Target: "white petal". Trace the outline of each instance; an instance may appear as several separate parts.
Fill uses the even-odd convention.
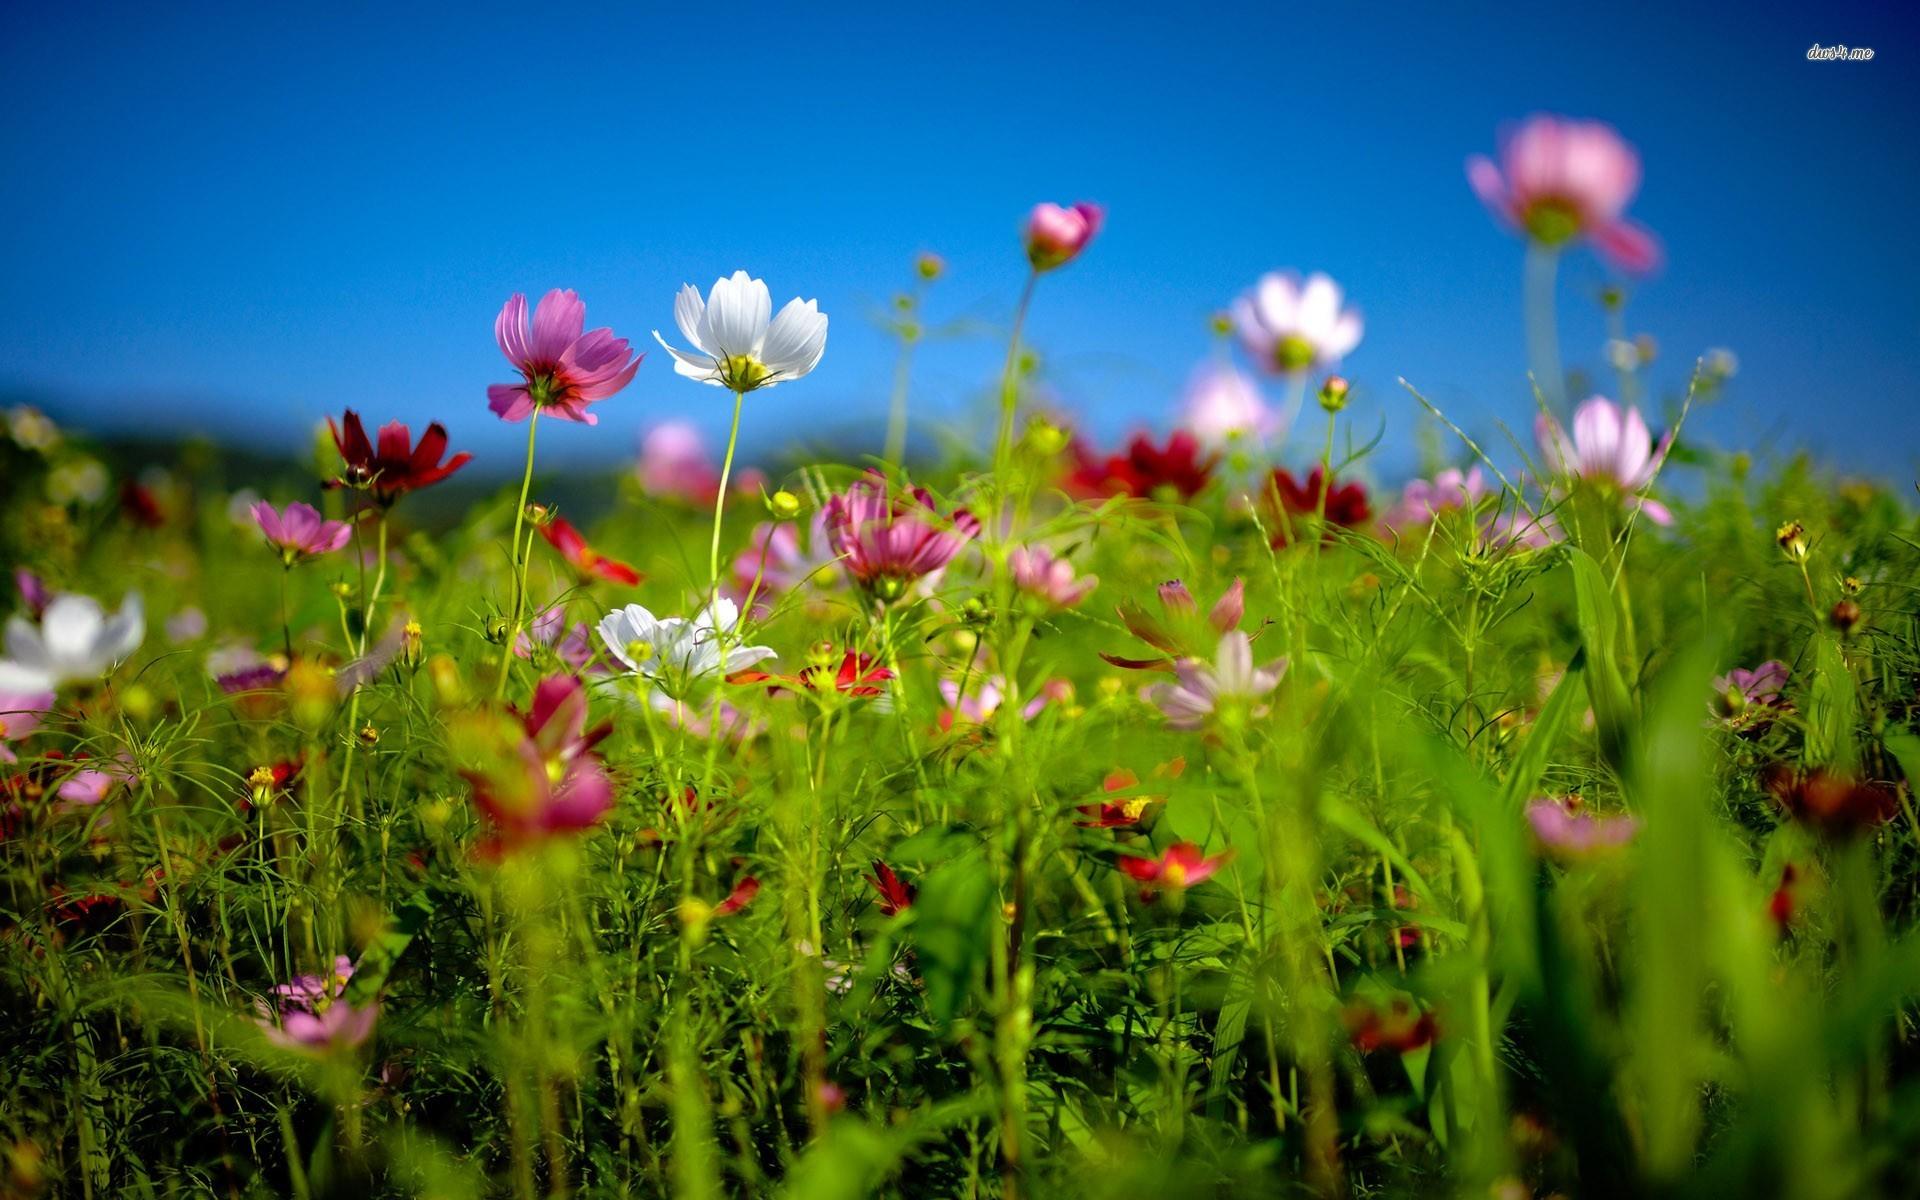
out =
[[[15,695],[31,695],[54,690],[58,681],[42,669],[12,660],[0,659],[0,692]]]
[[[1297,317],[1300,334],[1317,346],[1329,342],[1339,315],[1341,292],[1337,284],[1325,274],[1316,272],[1309,277],[1301,294]]]
[[[91,672],[90,666],[105,619],[101,606],[94,598],[78,595],[60,595],[48,605],[42,621],[42,637],[50,665],[58,671],[77,666],[83,674]]]
[[[824,351],[828,322],[827,316],[818,312],[817,301],[802,301],[797,298],[786,304],[772,322],[761,357],[762,364],[781,381],[797,379],[809,373],[817,364]]]
[[[702,612],[699,623],[709,629],[717,629],[721,631],[731,631],[737,623],[739,614],[737,604],[729,597],[721,596],[715,598],[706,610]]]
[[[719,372],[717,364],[711,357],[681,350],[667,343],[656,329],[654,335],[659,344],[675,359],[675,373],[701,381],[718,382]]]
[[[749,278],[744,271],[736,271],[733,276],[716,282],[711,292],[705,316],[707,336],[700,343],[716,356],[759,356],[765,341],[771,319],[771,298],[764,281]]]
[[[5,645],[9,657],[24,667],[38,671],[44,671],[51,665],[39,628],[20,616],[14,616],[7,623],[5,634]]]
[[[609,612],[596,627],[607,650],[631,670],[640,670],[642,666],[629,655],[627,648],[634,641],[655,641],[657,623],[652,614],[642,606],[635,604]]]
[[[1358,314],[1350,310],[1339,316],[1328,335],[1320,344],[1320,351],[1323,358],[1329,361],[1337,360],[1346,356],[1360,343],[1363,330],[1362,320]]]
[[[119,612],[105,623],[95,652],[102,667],[124,660],[136,650],[144,638],[145,627],[143,602],[138,593],[129,593]]]
[[[674,310],[676,323],[685,338],[697,349],[703,349],[700,339],[700,331],[704,321],[706,305],[697,289],[692,284],[685,284],[675,298]],[[660,337],[656,330],[655,337]]]
[[[1283,334],[1292,332],[1296,326],[1299,298],[1296,283],[1289,277],[1276,271],[1263,276],[1256,286],[1254,305],[1261,322],[1270,334]]]
[[[730,650],[726,656],[726,669],[730,672],[742,670],[778,656],[774,650],[764,647],[739,647]]]

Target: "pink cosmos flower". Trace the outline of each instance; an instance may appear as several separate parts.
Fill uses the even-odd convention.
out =
[[[536,647],[546,649],[575,674],[611,674],[607,666],[600,664],[589,667],[595,653],[589,625],[583,621],[567,626],[563,607],[555,606],[534,617],[520,636],[515,647],[516,656],[526,659],[534,658]]]
[[[1055,608],[1066,609],[1076,607],[1098,586],[1098,576],[1076,576],[1072,563],[1063,558],[1056,558],[1046,547],[1016,547],[1009,555],[1008,563],[1016,588]]]
[[[1541,845],[1556,856],[1568,858],[1581,858],[1620,847],[1632,839],[1637,830],[1637,820],[1630,815],[1598,816],[1584,809],[1576,798],[1538,799],[1528,805],[1526,812],[1528,822]]]
[[[1455,467],[1441,471],[1430,481],[1416,478],[1407,484],[1400,500],[1388,513],[1384,522],[1389,529],[1399,530],[1421,527],[1429,524],[1445,512],[1463,509],[1472,510],[1489,494],[1480,467],[1476,465],[1464,473]]]
[[[588,411],[588,405],[616,394],[632,380],[644,355],[630,355],[630,344],[604,327],[583,333],[586,307],[573,290],[554,289],[541,298],[528,331],[525,295],[516,292],[505,304],[496,321],[496,337],[504,356],[522,373],[522,382],[489,386],[489,408],[504,420],[514,422],[526,419],[538,409],[559,418],[594,425],[598,417]]]
[[[0,692],[0,763],[12,764],[18,760],[6,743],[24,739],[37,730],[55,702],[55,694],[50,691],[18,694]]]
[[[285,1049],[308,1052],[351,1049],[364,1044],[371,1035],[379,1013],[378,1002],[356,1008],[344,999],[346,984],[354,973],[350,959],[337,955],[333,969],[327,976],[302,975],[273,989],[275,1000],[272,1008],[261,1002],[256,1022],[269,1040]]]
[[[1245,581],[1236,577],[1207,613],[1204,624],[1212,630],[1209,634],[1199,623],[1197,602],[1181,579],[1166,580],[1156,591],[1163,615],[1157,618],[1136,601],[1124,600],[1116,608],[1122,622],[1133,635],[1164,654],[1162,658],[1138,659],[1102,652],[1100,657],[1111,665],[1132,670],[1172,670],[1176,658],[1189,656],[1194,639],[1228,633],[1238,628],[1245,612]]]
[[[500,713],[474,713],[453,729],[458,770],[473,788],[475,803],[493,820],[502,846],[511,847],[593,827],[613,805],[613,787],[592,747],[610,731],[606,725],[589,731],[587,693],[579,678],[553,675],[537,684],[530,710],[522,719]]]
[[[1364,325],[1357,310],[1343,307],[1344,295],[1338,284],[1324,273],[1314,272],[1303,282],[1293,272],[1270,272],[1259,279],[1253,289],[1235,301],[1230,312],[1243,346],[1252,360],[1263,370],[1293,377],[1311,369],[1326,369],[1336,364],[1360,343]]]
[[[1656,445],[1637,408],[1623,409],[1598,394],[1583,402],[1575,412],[1571,439],[1557,421],[1543,413],[1536,420],[1536,436],[1548,466],[1556,472],[1617,493],[1622,500],[1635,500],[1648,518],[1663,526],[1672,524],[1672,513],[1661,503],[1638,495],[1654,480],[1672,443],[1671,432]]]
[[[697,428],[689,422],[674,420],[654,425],[642,438],[636,475],[646,495],[700,505],[711,505],[720,486],[720,471],[709,455],[703,439]],[[757,493],[765,482],[765,475],[757,469],[748,468],[734,472],[735,494]]]
[[[40,577],[23,566],[14,570],[14,579],[22,601],[31,619],[37,621],[41,619],[53,596]]]
[[[1253,664],[1250,637],[1237,629],[1221,636],[1213,664],[1189,656],[1174,662],[1175,681],[1151,685],[1142,690],[1142,698],[1162,709],[1170,728],[1188,731],[1200,730],[1225,703],[1253,704],[1276,688],[1289,666],[1284,656],[1258,668]],[[1250,715],[1262,715],[1266,709],[1254,704]]]
[[[1736,668],[1712,681],[1714,697],[1710,705],[1711,713],[1734,727],[1763,726],[1788,705],[1782,694],[1790,673],[1786,663],[1770,660],[1752,669]]]
[[[951,679],[939,680],[938,689],[949,707],[941,713],[940,724],[943,729],[950,729],[961,720],[977,724],[988,723],[1004,702],[1006,694],[1006,679],[997,675],[990,677],[975,676],[970,682],[969,690],[963,693],[959,681]],[[1031,720],[1056,700],[1065,700],[1071,693],[1071,687],[1063,680],[1054,680],[1045,684],[1020,710],[1022,719]]]
[[[1642,176],[1638,153],[1610,126],[1598,121],[1579,121],[1548,115],[1535,115],[1503,137],[1499,164],[1482,155],[1469,157],[1466,170],[1471,187],[1491,212],[1505,224],[1544,245],[1553,247],[1586,237],[1604,257],[1625,270],[1642,273],[1656,266],[1661,253],[1653,234],[1622,216],[1638,187]]]
[[[313,506],[299,502],[290,503],[283,511],[278,511],[264,499],[251,508],[254,520],[270,545],[278,550],[287,565],[340,550],[352,537],[352,529],[346,522],[326,520]]]
[[[1184,392],[1182,425],[1208,450],[1221,450],[1242,439],[1266,439],[1279,431],[1280,418],[1268,405],[1257,382],[1245,373],[1225,363],[1209,361],[1196,366]]]
[[[957,509],[950,518],[943,517],[930,494],[917,487],[891,496],[884,478],[872,475],[855,480],[844,493],[833,496],[826,507],[827,523],[834,551],[843,558],[849,575],[883,601],[898,600],[914,582],[944,569],[981,530],[980,521],[965,509]]]
[[[1196,844],[1184,842],[1168,847],[1157,859],[1123,854],[1116,863],[1124,873],[1143,884],[1143,894],[1150,897],[1156,890],[1164,888],[1182,889],[1196,885],[1207,879],[1232,858],[1231,852],[1207,857]]]
[[[734,594],[743,605],[751,590],[758,602],[789,592],[811,579],[816,586],[835,582],[837,574],[822,570],[838,557],[831,544],[826,509],[820,509],[811,518],[803,537],[795,524],[764,522],[754,528],[747,545],[734,559],[731,572]]]
[[[1036,272],[1052,270],[1074,260],[1101,229],[1105,214],[1101,206],[1080,201],[1068,209],[1052,203],[1040,203],[1030,212],[1022,235],[1030,262]]]

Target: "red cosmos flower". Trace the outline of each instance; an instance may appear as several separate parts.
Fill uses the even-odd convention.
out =
[[[831,664],[831,644],[815,664],[790,675],[777,675],[755,671],[740,672],[728,677],[731,683],[768,683],[772,690],[802,690],[817,692],[830,688],[847,696],[869,698],[884,695],[886,682],[894,678],[894,671],[880,664],[878,658],[846,649],[836,669]]]
[[[1897,798],[1889,788],[1871,781],[1857,780],[1819,768],[1804,770],[1777,763],[1766,773],[1765,786],[1793,817],[1823,832],[1837,836],[1846,836],[1886,822],[1897,809]]]
[[[1170,494],[1186,501],[1205,488],[1219,460],[1219,454],[1203,454],[1199,441],[1192,433],[1182,430],[1170,434],[1164,447],[1156,446],[1148,432],[1136,433],[1128,443],[1124,452],[1103,459],[1084,442],[1076,439],[1071,446],[1076,465],[1063,482],[1069,493],[1079,498],[1094,499],[1119,495],[1152,498]]]
[[[865,878],[879,894],[879,909],[884,916],[891,917],[912,906],[915,893],[913,888],[901,880],[883,860],[873,860],[874,874]]]
[[[1800,871],[1792,862],[1783,865],[1779,884],[1768,898],[1768,915],[1774,921],[1780,935],[1785,936],[1790,930],[1799,912],[1801,888]]]
[[[584,577],[593,577],[628,586],[638,585],[645,576],[628,564],[602,555],[591,547],[577,528],[563,518],[553,517],[538,527],[545,539],[559,552],[566,562]]]
[[[742,878],[731,891],[728,896],[713,908],[711,915],[716,918],[732,915],[747,906],[759,893],[761,886],[756,877],[750,875]]]
[[[379,430],[377,445],[370,443],[358,414],[348,408],[340,425],[328,420],[333,439],[346,467],[341,476],[326,486],[367,489],[382,506],[392,504],[402,494],[440,482],[468,463],[473,456],[463,451],[442,462],[448,441],[447,431],[439,421],[429,425],[415,447],[409,427],[398,421],[391,422]]]
[[[1438,1034],[1437,1024],[1432,1014],[1419,1009],[1405,997],[1395,997],[1384,1009],[1372,1002],[1357,1001],[1343,1009],[1342,1019],[1353,1045],[1364,1054],[1385,1049],[1404,1055],[1430,1044]]]
[[[1166,798],[1161,795],[1134,795],[1078,806],[1077,810],[1083,817],[1074,823],[1082,828],[1105,829],[1137,826],[1147,807]],[[1102,790],[1108,794],[1131,791],[1140,785],[1137,773],[1125,768],[1110,772],[1103,781]],[[1176,758],[1155,768],[1153,774],[1155,778],[1176,778],[1185,770],[1184,758]]]
[[[1123,855],[1117,861],[1121,870],[1143,884],[1142,895],[1148,899],[1160,888],[1184,889],[1202,882],[1233,858],[1231,851],[1207,858],[1196,844],[1181,842],[1169,847],[1158,859]]]
[[[1274,471],[1263,499],[1268,514],[1272,543],[1276,548],[1289,544],[1305,522],[1315,520],[1320,511],[1324,475],[1322,466],[1315,466],[1303,482],[1283,468]],[[1368,495],[1360,483],[1341,483],[1335,480],[1326,486],[1324,514],[1328,525],[1324,538],[1331,542],[1331,526],[1357,528],[1366,524],[1372,516]]]
[[[587,694],[579,679],[571,676],[551,676],[538,683],[530,710],[524,718],[501,712],[474,712],[451,726],[451,740],[460,773],[472,787],[475,802],[496,825],[501,843],[509,847],[592,827],[613,805],[613,787],[592,747],[611,730],[607,724],[589,731]]]

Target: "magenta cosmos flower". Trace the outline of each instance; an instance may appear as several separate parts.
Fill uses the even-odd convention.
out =
[[[1065,559],[1056,557],[1045,547],[1018,547],[1010,553],[1008,563],[1016,588],[1053,608],[1066,609],[1076,607],[1098,586],[1098,576],[1077,576],[1071,563]]]
[[[1384,524],[1395,531],[1427,526],[1446,511],[1473,510],[1489,493],[1480,467],[1476,465],[1466,472],[1451,468],[1439,472],[1432,480],[1416,479],[1407,483],[1400,500],[1385,517]]]
[[[269,502],[259,501],[251,509],[254,520],[272,547],[279,551],[285,564],[289,565],[306,558],[316,557],[341,549],[353,535],[347,522],[327,520],[312,506],[299,502],[290,503],[283,511],[276,511]]]
[[[1196,844],[1184,842],[1171,845],[1157,859],[1123,854],[1116,862],[1123,872],[1143,885],[1143,894],[1150,897],[1156,890],[1164,888],[1182,889],[1199,884],[1209,878],[1233,856],[1229,852],[1207,857]]]
[[[1243,372],[1225,363],[1205,362],[1196,367],[1189,379],[1182,401],[1182,424],[1207,450],[1221,450],[1246,439],[1261,440],[1278,432],[1281,423],[1277,414],[1268,406],[1257,382]]]
[[[0,692],[0,763],[12,764],[18,760],[7,743],[24,739],[39,728],[46,713],[50,711],[55,701],[55,695],[51,690],[18,694]]]
[[[1527,820],[1540,844],[1554,855],[1565,858],[1582,858],[1620,847],[1629,842],[1637,831],[1637,821],[1631,815],[1597,816],[1572,799],[1537,799],[1529,804],[1526,811]]]
[[[589,731],[587,694],[579,678],[553,675],[537,684],[530,710],[521,720],[507,713],[476,713],[454,730],[459,771],[472,787],[475,801],[496,826],[501,845],[509,847],[535,842],[552,835],[585,830],[600,821],[613,804],[613,787],[592,747],[610,731],[606,725]]]
[[[844,493],[831,497],[827,507],[827,524],[833,548],[843,558],[849,575],[879,598],[888,601],[899,599],[913,583],[945,568],[981,530],[980,521],[965,509],[956,510],[951,517],[943,517],[929,492],[916,487],[891,496],[885,480],[870,475],[854,481]]]
[[[1653,481],[1671,444],[1671,433],[1656,445],[1637,408],[1622,409],[1604,397],[1595,396],[1582,403],[1575,411],[1571,438],[1555,419],[1543,413],[1536,421],[1536,436],[1548,465],[1554,471],[1614,493],[1622,500],[1636,500],[1649,519],[1663,526],[1671,523],[1672,515],[1664,505],[1638,495]]]
[[[274,988],[274,1006],[260,1003],[257,1021],[267,1039],[286,1049],[313,1052],[359,1047],[371,1036],[379,1013],[378,1002],[356,1008],[344,999],[345,986],[354,973],[350,959],[338,955],[328,975],[301,975]]]
[[[1030,262],[1036,272],[1048,271],[1064,265],[1076,258],[1103,226],[1105,213],[1101,206],[1080,201],[1067,209],[1052,203],[1040,203],[1029,213],[1023,232],[1023,239]]]
[[[1537,114],[1503,137],[1499,163],[1479,154],[1468,159],[1467,175],[1474,192],[1498,219],[1542,245],[1556,247],[1581,238],[1589,239],[1603,256],[1626,271],[1645,272],[1657,264],[1660,250],[1652,234],[1622,216],[1639,185],[1642,173],[1638,153],[1609,125],[1595,121],[1579,121]]]
[[[491,385],[488,390],[490,410],[510,423],[524,420],[538,410],[558,418],[593,425],[598,421],[586,406],[616,394],[631,381],[644,355],[631,355],[629,343],[605,327],[583,333],[586,307],[573,290],[553,289],[541,299],[528,329],[525,295],[515,292],[496,319],[496,337],[504,356],[523,374],[521,383]]]

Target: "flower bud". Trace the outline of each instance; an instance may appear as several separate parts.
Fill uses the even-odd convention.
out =
[[[1803,562],[1808,556],[1809,550],[1804,527],[1800,521],[1789,521],[1779,527],[1776,533],[1776,540],[1790,561]]]
[[[1229,337],[1235,332],[1235,324],[1230,313],[1222,311],[1213,313],[1209,320],[1209,326],[1212,333],[1220,337]]]
[[[780,521],[793,520],[802,510],[802,502],[795,494],[782,488],[766,498],[766,507],[775,520]]]
[[[417,621],[409,619],[403,627],[402,632],[400,659],[403,665],[411,669],[417,668],[423,660],[424,652],[424,643],[423,630]]]
[[[484,637],[489,643],[498,645],[506,642],[512,631],[512,623],[507,617],[497,615],[488,619],[484,626]]]
[[[262,765],[257,767],[249,774],[248,781],[252,802],[257,807],[263,807],[271,801],[276,781],[275,773],[270,766]]]
[[[916,260],[916,272],[921,279],[928,282],[936,281],[944,273],[946,266],[945,260],[939,255],[931,252],[922,252]]]
[[[352,587],[343,580],[333,583],[330,588],[331,592],[338,600],[345,601],[352,597]]]
[[[1345,408],[1350,390],[1349,382],[1342,376],[1334,375],[1328,377],[1322,384],[1318,393],[1318,399],[1322,409],[1331,414],[1340,412]]]
[[[1841,582],[1841,589],[1844,595],[1851,597],[1859,595],[1863,589],[1864,584],[1858,577],[1850,575],[1843,578]]]
[[[1859,605],[1850,599],[1842,599],[1835,604],[1829,613],[1829,620],[1833,627],[1844,636],[1850,636],[1863,619],[1863,613]]]
[[[546,526],[551,523],[556,513],[550,506],[537,502],[531,502],[526,505],[525,513],[527,520],[537,528]]]
[[[1042,417],[1037,417],[1029,422],[1024,432],[1023,440],[1027,448],[1036,455],[1043,458],[1050,458],[1064,450],[1070,441],[1070,431]]]
[[[359,738],[363,744],[370,746],[377,744],[380,739],[379,730],[369,721],[362,726],[358,734]]]
[[[1030,213],[1023,231],[1023,239],[1030,263],[1036,272],[1051,270],[1069,262],[1080,253],[1100,229],[1104,219],[1104,210],[1096,205],[1081,202],[1067,209],[1048,202],[1035,207]]]

